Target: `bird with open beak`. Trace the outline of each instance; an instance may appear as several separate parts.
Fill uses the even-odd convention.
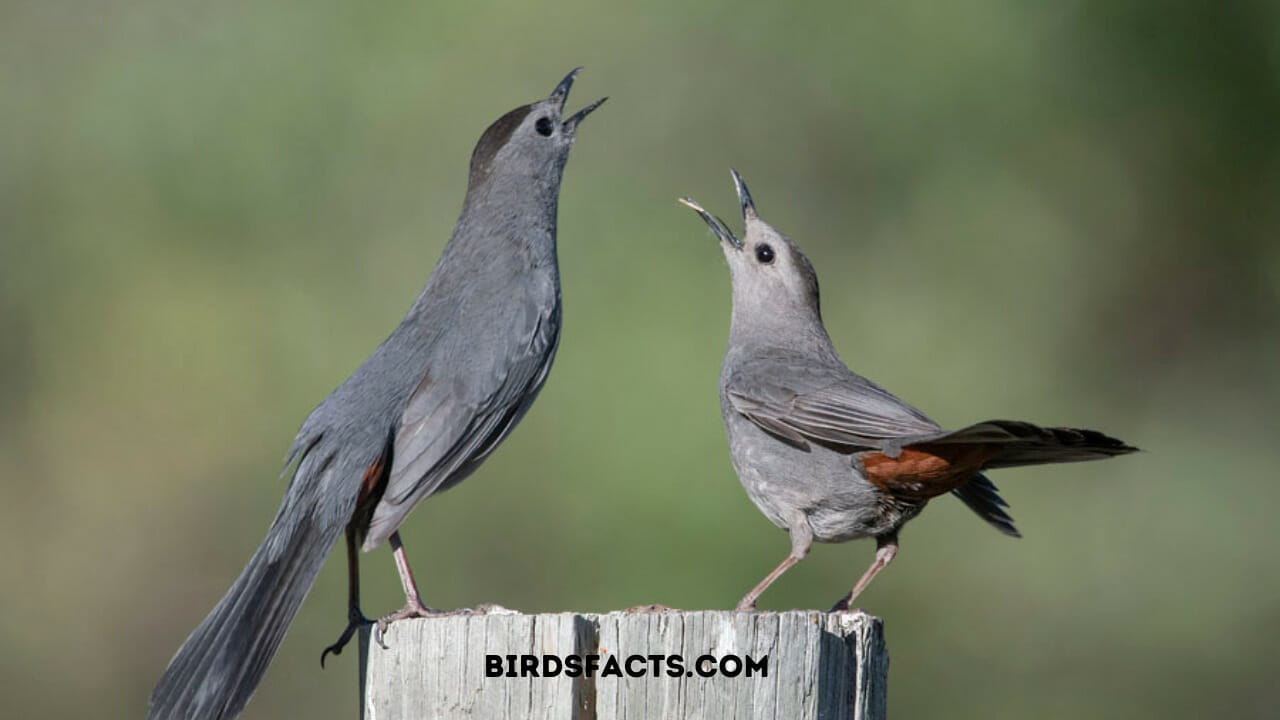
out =
[[[986,471],[1018,466],[1102,459],[1132,452],[1136,449],[1094,430],[1034,425],[1023,421],[988,420],[950,432],[876,384],[850,371],[837,353],[822,321],[816,271],[797,245],[761,219],[745,182],[736,171],[732,173],[746,230],[741,238],[693,199],[681,199],[705,221],[719,241],[729,267],[732,287],[732,313],[728,346],[720,377],[721,408],[733,465],[750,499],[771,522],[790,533],[791,553],[739,601],[737,610],[753,610],[760,595],[784,572],[807,555],[813,541],[834,543],[869,537],[878,543],[874,562],[832,609],[844,611],[896,554],[900,529],[938,495],[952,493],[996,529],[1012,537],[1019,535]]]
[[[455,229],[427,282],[398,327],[302,424],[285,463],[294,469],[277,514],[265,538],[231,588],[182,645],[152,692],[149,719],[227,719],[237,716],[249,700],[336,539],[345,532],[349,574],[349,618],[343,634],[322,654],[339,653],[366,619],[359,606],[358,552],[389,542],[405,594],[405,607],[377,620],[377,638],[395,620],[437,612],[424,605],[397,530],[418,503],[463,481],[499,446],[533,403],[548,376],[560,337],[561,297],[556,243],[558,202],[562,173],[580,124],[603,100],[563,117],[568,94],[579,70],[571,71],[545,99],[509,111],[486,129],[472,153],[467,193]]]

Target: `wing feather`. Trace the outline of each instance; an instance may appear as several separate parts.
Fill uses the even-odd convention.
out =
[[[376,510],[365,539],[366,549],[377,545],[394,531],[407,513],[421,500],[464,479],[473,469],[499,445],[531,404],[549,372],[559,338],[559,305],[542,312],[525,303],[512,303],[512,317],[506,322],[495,322],[489,337],[498,338],[498,347],[473,355],[488,368],[471,368],[455,377],[442,377],[430,366],[405,407],[393,444],[393,462],[386,490]]]
[[[912,440],[937,434],[941,429],[920,412],[883,389],[840,365],[824,364],[787,350],[755,354],[749,361],[741,363],[726,378],[725,396],[734,409],[767,431],[799,446],[807,446],[807,441],[850,448],[880,448],[908,437]]]

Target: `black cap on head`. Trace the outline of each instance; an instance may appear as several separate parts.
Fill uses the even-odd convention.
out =
[[[526,105],[511,110],[488,127],[482,135],[474,149],[471,160],[469,182],[473,186],[482,183],[492,171],[492,163],[499,150],[507,143],[511,136],[532,110],[532,105]]]

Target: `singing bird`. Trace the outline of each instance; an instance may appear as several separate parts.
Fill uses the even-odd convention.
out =
[[[950,432],[881,387],[849,370],[836,351],[821,318],[816,271],[797,245],[761,219],[744,180],[731,170],[746,230],[740,240],[724,222],[687,197],[680,201],[698,213],[718,239],[731,273],[732,311],[729,341],[720,376],[721,407],[733,465],[750,499],[769,520],[790,534],[791,553],[737,604],[738,611],[753,610],[760,595],[789,568],[808,554],[813,541],[835,543],[872,536],[878,544],[874,562],[832,610],[845,610],[897,553],[899,529],[922,511],[929,499],[950,492],[1003,534],[1019,537],[1004,501],[984,472],[1009,467],[1102,459],[1133,452],[1133,447],[1094,430],[1039,426],[1021,421],[987,420]]]
[[[530,407],[548,375],[560,336],[561,296],[556,246],[557,212],[562,173],[581,121],[605,100],[597,101],[566,117],[565,104],[578,69],[566,75],[548,98],[509,111],[486,129],[473,151],[466,195],[458,222],[430,277],[399,326],[351,376],[318,405],[302,424],[285,463],[294,470],[280,507],[264,539],[228,592],[181,646],[152,693],[149,716],[155,720],[232,718],[246,705],[338,536],[345,530],[350,583],[348,624],[339,639],[322,654],[338,653],[366,619],[359,607],[358,553],[389,541],[406,597],[405,607],[378,620],[379,632],[394,620],[433,613],[422,601],[397,532],[417,503],[464,480],[494,451]]]

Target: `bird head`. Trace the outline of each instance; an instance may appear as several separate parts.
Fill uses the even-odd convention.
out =
[[[760,319],[798,314],[817,313],[819,308],[819,292],[816,274],[811,263],[794,242],[760,218],[750,191],[739,173],[731,169],[744,223],[744,234],[738,238],[722,219],[710,213],[690,197],[681,198],[680,202],[695,211],[706,223],[717,238],[728,263],[733,289],[735,318],[741,311]]]
[[[469,187],[473,191],[498,180],[521,180],[550,181],[557,186],[580,123],[608,98],[601,98],[565,118],[564,111],[570,89],[581,68],[576,68],[563,78],[547,98],[511,110],[488,127],[476,145],[471,160]]]

